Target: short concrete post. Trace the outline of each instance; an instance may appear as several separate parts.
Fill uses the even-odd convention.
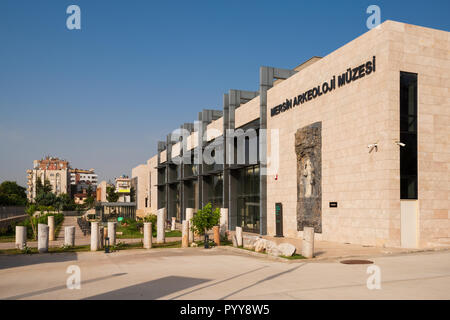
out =
[[[185,248],[189,247],[189,221],[185,220],[183,220],[182,225],[182,247]]]
[[[97,222],[91,222],[91,251],[97,251],[99,247],[98,245],[99,239],[99,223]]]
[[[302,255],[307,258],[313,258],[314,256],[314,228],[312,227],[304,227],[303,233],[302,246]]]
[[[164,208],[160,208],[162,209],[157,210],[157,242],[158,244],[163,243],[165,243],[165,227],[166,209]]]
[[[192,208],[186,208],[186,219],[189,223],[189,235],[188,239],[189,243],[192,243],[194,240],[194,231],[191,230],[192,223],[191,219],[193,218],[194,213],[194,209]]]
[[[48,218],[49,236],[49,241],[54,241],[55,229],[55,223],[54,216],[50,216],[46,217]]]
[[[220,246],[220,231],[219,226],[215,226],[213,227],[214,237],[214,241],[217,246]]]
[[[98,243],[98,247],[99,249],[103,249],[104,237],[104,228],[103,226],[99,226],[99,230]]]
[[[48,252],[49,238],[49,229],[48,225],[44,224],[38,224],[38,249],[39,253],[43,253]]]
[[[174,231],[176,228],[176,217],[172,217],[171,224],[171,231]]]
[[[16,237],[15,244],[16,248],[20,249],[21,250],[26,246],[27,242],[27,230],[25,226],[16,226]]]
[[[242,227],[236,227],[236,234],[235,232],[236,236],[237,244],[239,247],[243,245],[243,238],[242,231]]]
[[[150,222],[145,222],[144,225],[144,236],[143,245],[145,249],[149,249],[152,248],[152,223]]]
[[[64,232],[65,237],[64,238],[64,245],[69,246],[74,246],[75,244],[75,226],[67,226],[69,227],[65,227]]]
[[[115,222],[108,222],[108,228],[107,226],[108,233],[107,235],[109,239],[110,243],[110,245],[115,245],[116,243],[116,229],[117,223]]]
[[[226,233],[228,226],[228,208],[221,208],[220,211],[220,235],[223,239],[226,235]]]

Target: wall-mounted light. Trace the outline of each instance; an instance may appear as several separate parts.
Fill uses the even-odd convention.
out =
[[[371,153],[374,149],[376,153],[378,150],[378,144],[376,143],[372,143],[374,144],[371,144],[367,146],[369,149],[369,153]]]
[[[401,147],[405,147],[406,145],[407,144],[400,142],[402,141],[395,141],[394,143]]]

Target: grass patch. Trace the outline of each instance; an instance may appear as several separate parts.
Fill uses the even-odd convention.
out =
[[[299,254],[295,254],[289,257],[281,255],[280,257],[290,260],[306,259],[307,259],[307,258]]]
[[[152,248],[181,248],[181,241],[176,241],[172,242],[168,242],[160,244],[154,243],[152,244]]]
[[[126,227],[120,227],[118,226],[116,230],[118,232],[122,232],[122,235],[116,235],[117,240],[118,239],[132,239],[143,238],[143,233],[139,232],[141,231],[131,229]],[[165,233],[165,237],[167,238],[176,237],[180,237],[182,236],[181,231],[177,230],[173,231],[166,231]],[[157,236],[156,232],[153,232],[153,237]]]

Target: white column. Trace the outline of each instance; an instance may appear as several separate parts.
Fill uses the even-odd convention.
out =
[[[116,229],[117,223],[115,222],[108,222],[108,228],[107,226],[108,232],[108,236],[110,243],[110,245],[115,245],[116,243]]]
[[[240,227],[236,227],[236,233],[235,231],[237,243],[238,246],[242,246],[243,245],[243,241],[242,228]]]
[[[148,249],[152,248],[152,223],[150,222],[145,222],[144,225],[144,238],[143,242],[144,248]]]
[[[221,237],[225,237],[228,226],[228,208],[221,208],[220,211],[220,233]]]
[[[20,249],[21,250],[26,246],[27,242],[27,230],[25,226],[16,226],[16,237],[15,244],[16,248]]]
[[[192,243],[194,240],[194,233],[191,229],[192,223],[191,219],[193,218],[194,213],[194,209],[192,208],[186,208],[186,219],[189,223],[189,235],[188,239],[189,243]]]
[[[165,243],[165,227],[166,209],[164,208],[162,208],[157,211],[157,243]]]
[[[74,246],[75,244],[75,226],[67,226],[69,227],[65,227],[65,230],[64,245],[70,246]]]
[[[98,222],[91,222],[91,251],[97,251],[99,247],[98,246],[99,230],[99,226]]]
[[[183,220],[182,225],[182,247],[185,248],[189,247],[189,221],[185,220]]]
[[[39,253],[43,253],[48,252],[49,238],[49,229],[48,225],[44,224],[38,224],[38,249]]]
[[[307,258],[313,258],[314,254],[314,228],[310,227],[304,227],[303,233],[302,248],[302,255]]]
[[[172,217],[171,226],[171,231],[174,231],[176,228],[175,229],[176,225],[176,217]]]
[[[48,218],[49,236],[49,241],[54,241],[55,227],[55,223],[54,216],[50,216],[46,217]]]

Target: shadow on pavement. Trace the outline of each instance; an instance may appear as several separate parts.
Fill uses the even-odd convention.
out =
[[[180,291],[200,284],[211,280],[205,279],[174,276],[169,276],[158,279],[112,291],[102,294],[86,298],[86,300],[151,300],[159,298],[175,292]]]
[[[60,290],[68,288],[67,287],[67,285],[62,285],[56,287],[39,290],[14,296],[6,298],[4,299],[7,300],[14,300],[21,299],[51,292]],[[118,274],[114,274],[106,276],[88,280],[82,282],[82,285],[108,279],[114,277],[123,276],[121,275],[125,275],[128,273],[116,273]]]
[[[27,254],[19,255],[10,255],[0,256],[0,270],[5,269],[26,266],[37,264],[48,263],[62,262],[75,261],[77,260],[77,253],[71,252],[73,253],[57,253],[41,254],[37,254],[25,255]]]

